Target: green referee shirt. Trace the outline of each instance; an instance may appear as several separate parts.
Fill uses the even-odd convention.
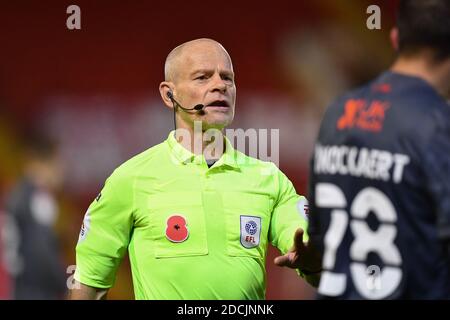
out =
[[[292,245],[295,231],[299,226],[306,231],[307,222],[303,213],[297,210],[297,205],[305,199],[298,195],[289,179],[272,163],[251,158],[233,148],[226,138],[224,155],[209,169],[203,155],[194,155],[177,142],[172,131],[166,141],[147,150],[124,163],[108,178],[102,191],[90,206],[85,216],[76,249],[76,266],[75,279],[84,284],[99,288],[108,288],[113,286],[117,269],[128,248],[136,299],[265,299],[265,261],[269,241],[284,254]]]

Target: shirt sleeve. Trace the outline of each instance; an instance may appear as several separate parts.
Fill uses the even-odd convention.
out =
[[[124,178],[118,177],[113,173],[106,181],[104,187],[101,192],[91,204],[86,212],[81,229],[76,250],[76,269],[74,278],[83,284],[98,288],[108,288],[112,287],[115,281],[116,273],[118,267],[127,249],[129,242],[133,224],[132,209],[133,205],[131,183]]]
[[[308,204],[306,198],[297,194],[292,182],[279,170],[277,170],[276,177],[276,183],[278,187],[278,197],[274,203],[269,232],[270,242],[284,254],[292,247],[294,238],[295,231],[301,227],[304,231],[303,240],[304,242],[308,241],[308,235],[307,231],[308,225],[306,213]]]
[[[424,164],[424,172],[426,176],[427,189],[433,201],[432,208],[437,214],[438,236],[445,241],[450,241],[450,115],[450,111],[435,117],[436,121],[436,126],[434,131],[423,152]]]

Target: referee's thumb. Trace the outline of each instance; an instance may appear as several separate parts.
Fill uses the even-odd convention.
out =
[[[284,255],[280,256],[279,256],[274,259],[274,264],[281,267],[288,266],[292,265],[291,264],[291,257],[292,253],[291,252]]]

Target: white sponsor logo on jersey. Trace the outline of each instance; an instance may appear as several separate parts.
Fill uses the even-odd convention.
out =
[[[301,217],[305,219],[306,220],[308,220],[309,209],[308,200],[304,197],[302,196],[297,203],[297,209]]]
[[[84,217],[80,232],[79,234],[78,243],[84,240],[85,239],[90,228],[90,218],[89,209],[88,209]]]

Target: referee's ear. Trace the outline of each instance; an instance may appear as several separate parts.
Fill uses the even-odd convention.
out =
[[[163,101],[165,105],[171,109],[174,107],[172,101],[169,97],[168,93],[171,92],[173,93],[173,88],[172,90],[173,84],[174,83],[165,81],[160,83],[159,88],[160,94]]]

